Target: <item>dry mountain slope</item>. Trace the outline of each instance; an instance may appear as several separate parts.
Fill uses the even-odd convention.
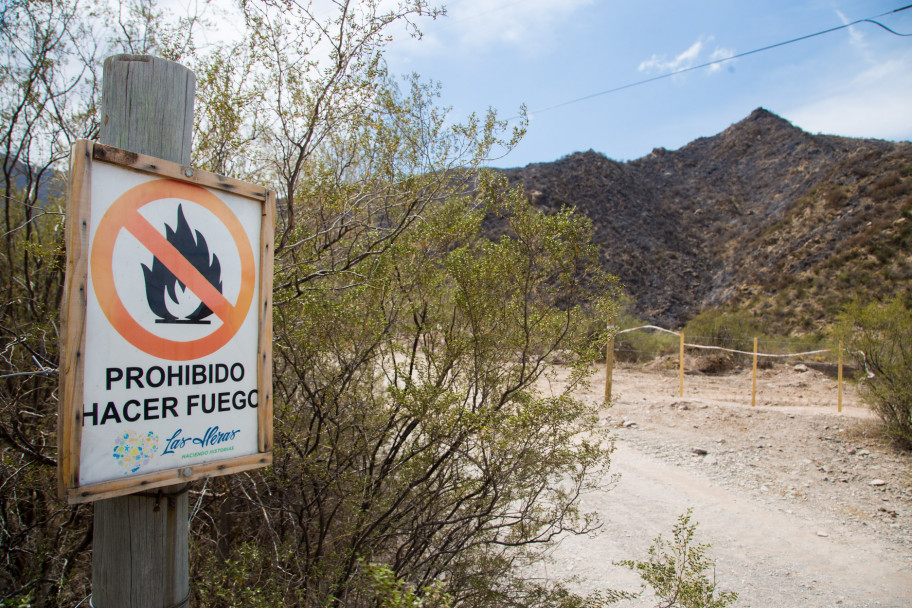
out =
[[[510,181],[524,185],[534,204],[548,211],[571,205],[591,219],[604,268],[618,276],[636,301],[640,315],[665,325],[679,325],[707,307],[745,307],[764,317],[775,329],[805,331],[827,323],[854,290],[876,291],[877,295],[912,294],[912,144],[809,134],[764,109],[757,109],[749,117],[714,136],[699,139],[675,151],[657,149],[643,158],[621,164],[593,151],[573,154],[557,161],[504,170]]]

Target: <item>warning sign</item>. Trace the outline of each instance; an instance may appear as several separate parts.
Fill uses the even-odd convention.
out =
[[[88,183],[71,183],[68,222],[82,217],[83,235],[68,234],[68,249],[78,250],[71,238],[86,246],[78,263],[68,263],[66,353],[64,401],[61,445],[69,454],[61,463],[62,489],[73,503],[269,464],[271,454],[270,306],[272,233],[271,221],[274,196],[255,186],[83,141],[85,149],[84,167],[76,150],[73,170]],[[82,276],[85,282],[85,308],[79,312],[70,299]]]
[[[249,238],[234,211],[222,200],[204,188],[173,180],[151,180],[135,186],[121,195],[105,213],[94,234],[90,261],[94,289],[102,310],[111,324],[130,344],[151,355],[171,360],[191,360],[214,353],[235,336],[248,315],[255,290],[256,276],[253,252]],[[215,313],[217,324],[198,338],[186,340],[186,328],[156,328],[158,324],[213,324],[207,317]],[[143,251],[123,245],[125,256],[114,255],[118,238],[129,236],[153,258],[151,264],[137,263]],[[136,286],[145,296],[148,308],[138,305],[133,313],[126,308],[123,299],[135,294]],[[238,282],[236,299],[229,301],[224,295],[222,274]],[[210,244],[226,246],[230,250],[220,258],[210,251]],[[186,219],[185,204],[189,213],[198,218],[199,228],[192,228]],[[233,267],[223,267],[224,260],[237,260]],[[179,311],[188,309],[187,300],[191,302],[188,315],[179,316]],[[118,286],[114,276],[125,276]],[[132,282],[128,277],[131,273],[137,275]],[[118,287],[127,291],[122,298]]]

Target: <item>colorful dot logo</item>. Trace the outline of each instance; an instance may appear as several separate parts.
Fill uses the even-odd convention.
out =
[[[129,473],[135,473],[150,461],[159,448],[159,438],[154,432],[150,431],[146,433],[137,433],[133,431],[126,431],[118,436],[113,451],[113,458],[119,462]]]

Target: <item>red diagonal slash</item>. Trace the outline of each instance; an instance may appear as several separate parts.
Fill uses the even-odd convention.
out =
[[[216,288],[147,220],[139,212],[134,212],[126,220],[124,228],[137,239],[187,287],[225,323],[234,326],[235,307]]]

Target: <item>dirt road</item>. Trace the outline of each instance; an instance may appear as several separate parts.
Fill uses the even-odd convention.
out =
[[[859,402],[852,388],[846,388],[844,413],[836,414],[836,382],[817,372],[785,365],[762,371],[758,383],[758,407],[750,408],[750,370],[722,376],[686,376],[684,399],[678,396],[678,376],[673,369],[642,370],[623,366],[614,372],[615,406],[604,411],[603,422],[615,429],[617,444],[612,469],[621,479],[610,491],[587,496],[582,507],[599,512],[606,524],[598,537],[567,537],[555,552],[554,563],[546,566],[548,577],[578,576],[580,589],[614,588],[634,591],[639,588],[638,576],[612,562],[643,557],[654,536],[669,538],[677,516],[692,508],[699,543],[711,543],[719,587],[739,592],[737,606],[815,608],[840,606],[905,608],[912,605],[912,459],[878,439],[875,421]],[[603,387],[600,378],[579,397],[596,402],[602,399]],[[624,606],[654,606],[647,597]]]

